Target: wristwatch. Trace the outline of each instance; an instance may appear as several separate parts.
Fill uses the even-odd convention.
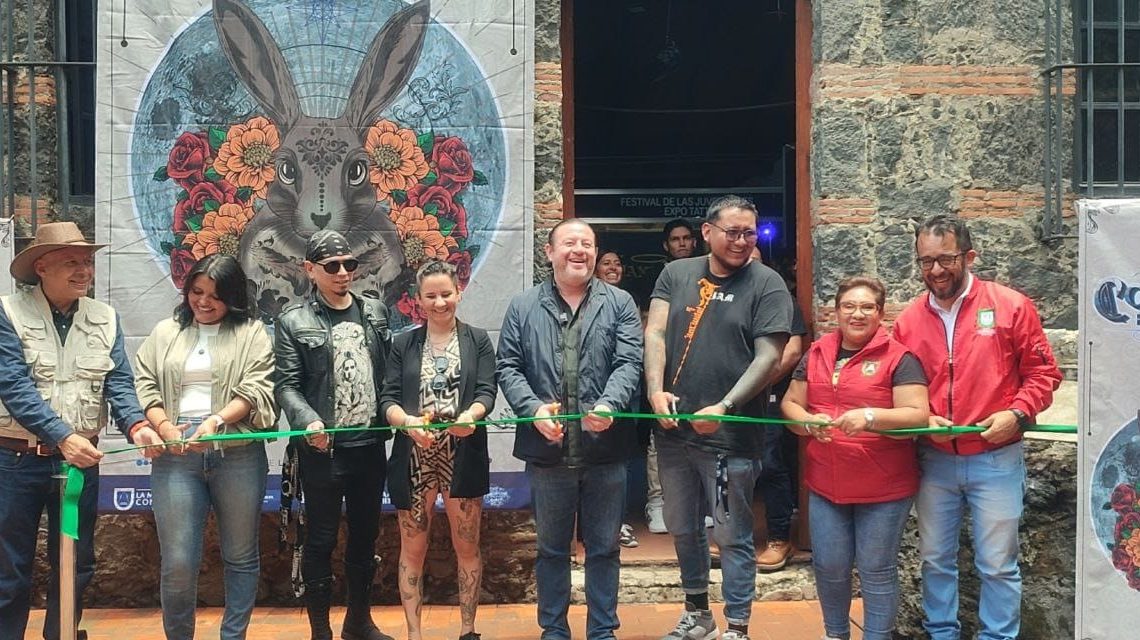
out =
[[[1022,410],[1015,408],[1011,408],[1010,410],[1016,417],[1019,428],[1024,430],[1032,426],[1029,416]]]
[[[866,422],[868,427],[873,426],[875,418],[875,416],[872,408],[864,408],[863,413]]]
[[[722,399],[719,403],[724,409],[726,414],[733,414],[736,409],[735,403],[730,400],[726,399]]]

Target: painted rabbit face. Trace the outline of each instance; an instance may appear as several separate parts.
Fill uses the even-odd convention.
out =
[[[267,188],[267,202],[270,209],[289,223],[297,234],[306,237],[319,230],[330,228],[346,233],[375,215],[387,216],[387,208],[378,204],[375,187],[369,182],[369,160],[355,132],[336,128],[328,120],[306,117],[288,130],[275,156],[276,179]]]

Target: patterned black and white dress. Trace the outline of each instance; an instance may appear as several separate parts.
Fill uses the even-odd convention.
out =
[[[457,333],[453,331],[445,348],[441,352],[434,349],[429,341],[425,340],[421,361],[420,403],[423,413],[431,413],[435,422],[452,421],[459,413],[460,349]],[[424,495],[430,489],[435,489],[446,497],[450,490],[454,467],[454,457],[457,437],[445,431],[434,431],[435,439],[429,448],[412,447],[410,465],[411,477],[411,509],[413,517],[420,519],[432,505],[424,505]]]

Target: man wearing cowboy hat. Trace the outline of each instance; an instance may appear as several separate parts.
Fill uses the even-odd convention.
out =
[[[81,614],[82,592],[93,576],[95,563],[93,538],[98,494],[98,463],[103,454],[96,448],[98,433],[108,423],[108,407],[118,427],[126,434],[147,423],[137,398],[116,313],[107,305],[86,297],[93,275],[93,253],[106,245],[88,243],[73,221],[39,225],[34,243],[16,256],[9,267],[15,280],[32,286],[0,299],[0,488],[0,639],[23,640],[29,612],[33,560],[41,514],[47,505],[49,517],[49,559],[52,569],[43,637],[48,640],[60,638],[58,568],[59,497],[52,478],[64,460],[83,469],[84,487],[79,502],[79,539],[76,545],[76,621]]]

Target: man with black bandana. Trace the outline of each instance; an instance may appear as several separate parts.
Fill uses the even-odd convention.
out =
[[[554,269],[552,278],[514,297],[505,315],[498,346],[497,375],[504,396],[516,415],[536,418],[532,425],[520,424],[515,435],[514,456],[525,461],[535,514],[537,546],[536,572],[538,620],[544,640],[569,640],[570,562],[575,517],[578,513],[586,553],[585,592],[588,611],[587,638],[593,640],[611,639],[619,625],[616,609],[620,570],[619,537],[626,486],[626,461],[636,448],[636,430],[600,413],[629,411],[638,388],[642,351],[641,325],[638,310],[630,294],[594,277],[597,250],[594,230],[582,220],[568,219],[552,228],[545,249]],[[554,421],[552,415],[586,413],[581,420]]]
[[[276,321],[275,350],[277,371],[276,398],[290,424],[312,434],[289,446],[297,447],[307,520],[301,567],[312,640],[332,639],[329,617],[332,577],[331,556],[336,545],[343,502],[349,532],[344,557],[348,605],[341,637],[346,640],[393,640],[377,628],[370,616],[371,589],[378,562],[374,555],[386,466],[384,442],[391,434],[384,430],[328,434],[323,430],[335,427],[381,427],[385,424],[379,412],[379,397],[391,338],[384,306],[379,300],[357,296],[350,289],[358,263],[343,235],[326,229],[311,236],[303,267],[315,286],[309,300],[286,308]]]
[[[687,413],[714,416],[729,414],[764,416],[767,395],[761,392],[776,376],[792,320],[792,299],[780,275],[750,257],[756,239],[757,215],[755,205],[737,196],[724,196],[710,204],[701,232],[710,251],[707,256],[675,260],[666,266],[655,285],[645,331],[645,373],[647,390],[654,414]],[[699,419],[690,421],[661,418],[655,431],[666,528],[674,539],[686,602],[679,624],[662,640],[708,640],[719,635],[708,601],[710,554],[702,515],[713,514],[713,535],[721,552],[727,640],[746,640],[755,586],[752,500],[764,442],[764,426]]]

